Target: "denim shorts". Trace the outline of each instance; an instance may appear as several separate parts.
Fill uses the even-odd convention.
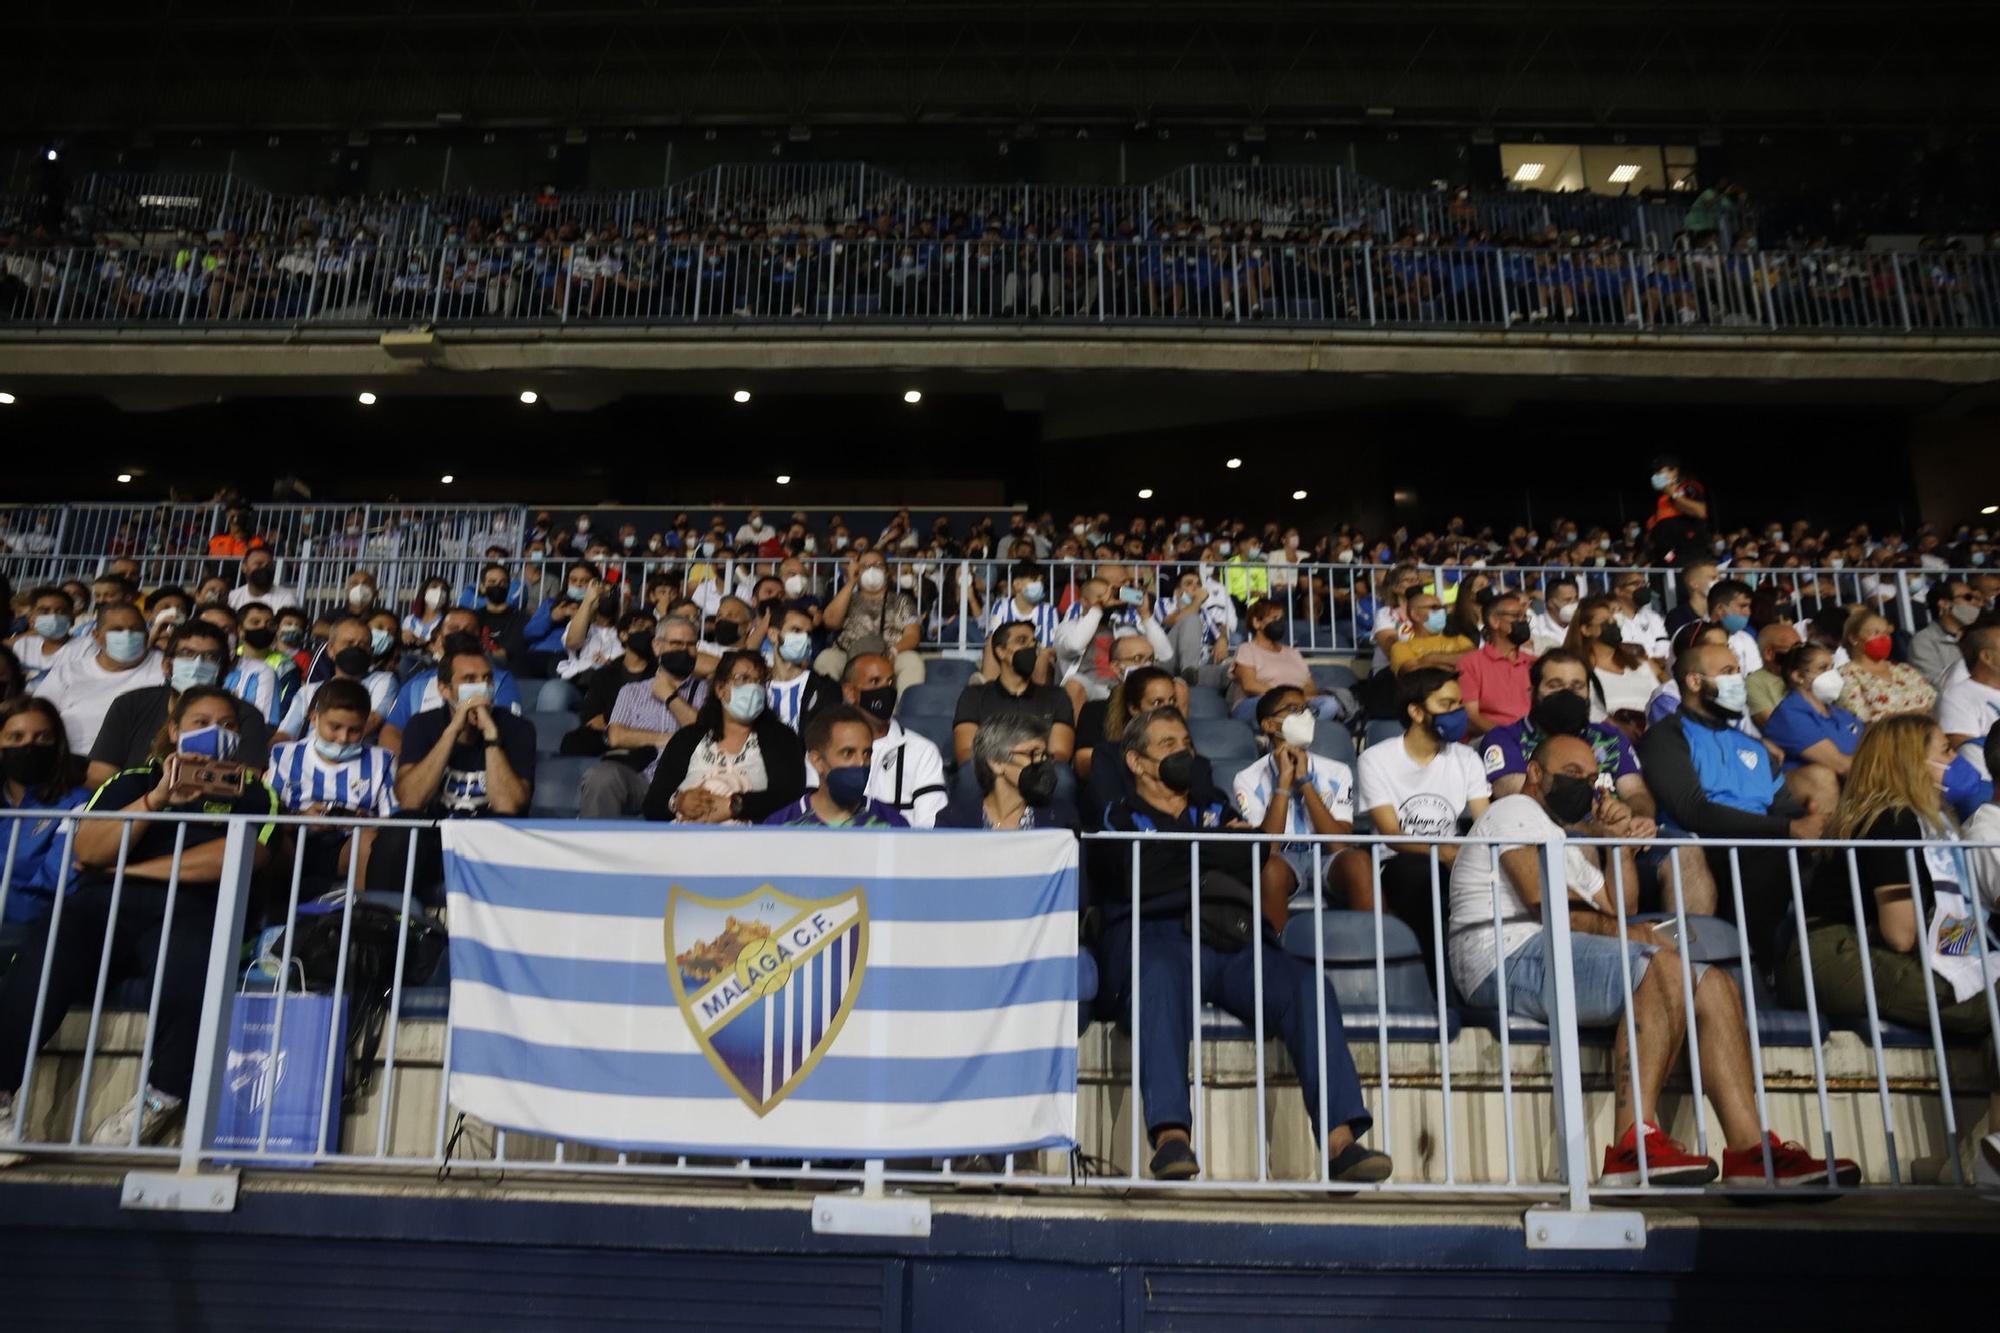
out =
[[[1626,993],[1620,965],[1621,952],[1630,958],[1631,986],[1637,990],[1657,949],[1653,946],[1615,937],[1572,933],[1572,969],[1579,1026],[1602,1026],[1616,1021],[1626,1008]],[[1509,1013],[1547,1023],[1548,1015],[1543,990],[1549,971],[1548,932],[1544,929],[1516,948],[1505,961]],[[1475,1008],[1498,1009],[1498,967],[1479,984],[1467,999]],[[1694,979],[1698,983],[1707,965],[1694,963]]]

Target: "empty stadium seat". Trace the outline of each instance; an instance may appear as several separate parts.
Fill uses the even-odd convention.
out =
[[[1350,1035],[1365,1035],[1376,1030],[1385,1013],[1391,1039],[1433,1040],[1437,1033],[1437,1002],[1428,980],[1421,944],[1408,924],[1386,913],[1382,918],[1382,970],[1379,988],[1376,975],[1375,920],[1373,913],[1328,909],[1319,913],[1325,967],[1341,1006],[1344,1025]],[[1288,954],[1311,962],[1315,957],[1314,914],[1308,910],[1295,913],[1282,932],[1281,943]],[[1446,1040],[1457,1033],[1457,1020],[1448,1013]]]
[[[569,681],[553,679],[542,683],[535,702],[534,712],[566,712],[575,710],[582,703],[582,693]]]
[[[905,729],[932,742],[940,751],[947,768],[953,766],[952,718],[950,713],[922,713],[910,714],[898,712],[898,720]]]
[[[955,693],[963,690],[977,670],[977,661],[968,658],[936,657],[925,660],[925,686],[949,686]]]
[[[1196,719],[1189,721],[1190,734],[1196,751],[1211,760],[1230,759],[1253,760],[1260,756],[1253,731],[1246,724],[1227,719]]]
[[[1221,693],[1215,689],[1199,686],[1191,686],[1189,690],[1187,715],[1190,720],[1219,720],[1228,718],[1227,705]]]
[[[527,714],[527,719],[533,726],[536,734],[537,750],[540,754],[553,756],[559,753],[563,738],[579,725],[577,717],[571,712],[538,712]]]
[[[1307,748],[1312,754],[1339,761],[1352,767],[1356,763],[1357,755],[1351,733],[1342,724],[1322,723],[1315,728],[1314,738]]]
[[[1355,671],[1350,667],[1342,664],[1321,662],[1310,664],[1309,669],[1312,678],[1321,689],[1343,688],[1350,689],[1359,682]]]
[[[1371,745],[1400,738],[1404,729],[1401,721],[1392,719],[1377,719],[1367,722],[1365,730],[1365,743]]]
[[[928,680],[903,692],[898,702],[897,717],[908,725],[911,718],[922,716],[942,716],[948,718],[954,713],[963,686]]]
[[[581,775],[595,760],[585,757],[549,757],[537,760],[530,811],[531,816],[539,818],[576,818],[578,811]]]

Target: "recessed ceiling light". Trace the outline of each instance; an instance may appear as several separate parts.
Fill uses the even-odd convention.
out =
[[[775,479],[777,485],[789,485],[792,479],[789,474],[778,474]]]
[[[1141,488],[1137,493],[1138,498],[1145,500],[1151,499],[1155,492],[1150,488]]]
[[[1996,513],[2000,513],[2000,505],[1990,505],[1985,507],[1981,511],[1982,515],[1992,515]]]
[[[739,389],[734,392],[732,396],[734,402],[741,404],[749,402],[752,396],[748,390]]]
[[[1242,466],[1242,462],[1241,458],[1232,457],[1226,461],[1225,467],[1233,470],[1238,469]]]
[[[524,390],[519,395],[519,401],[525,405],[534,405],[538,400],[538,394],[532,390]]]
[[[1525,162],[1517,166],[1512,178],[1515,183],[1522,183],[1533,182],[1541,177],[1545,169],[1545,165],[1541,163]]]
[[[1609,173],[1608,180],[1612,183],[1628,183],[1638,178],[1644,168],[1639,164],[1628,163],[1618,165]]]
[[[445,474],[440,477],[440,482],[447,485],[452,484],[455,479],[453,474]]]
[[[0,392],[0,405],[13,405],[16,401],[15,396],[9,392]]]
[[[116,478],[117,482],[123,484],[132,482],[132,474],[128,473],[119,473]]]
[[[357,401],[364,406],[373,406],[377,401],[377,397],[375,393],[368,391],[364,391],[358,394]]]
[[[921,391],[914,389],[909,389],[903,395],[903,401],[907,404],[918,404],[922,399],[922,395]]]
[[[1303,489],[1293,491],[1291,497],[1294,501],[1307,499],[1308,492]]]

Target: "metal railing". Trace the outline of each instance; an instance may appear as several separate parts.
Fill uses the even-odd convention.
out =
[[[1012,241],[988,237],[973,241],[800,239],[669,244],[613,242],[389,245],[297,242],[286,248],[50,249],[0,253],[0,324],[23,327],[490,326],[915,323],[984,325],[1025,323],[1232,327],[1263,323],[1319,327],[1503,329],[1546,325],[1591,330],[1944,334],[2000,331],[2000,255],[1823,251],[1672,251],[1165,241]]]
[[[1879,997],[1874,972],[1896,963],[1880,956],[1853,977],[1815,977],[1809,948],[1797,983],[1784,945],[1753,948],[1747,923],[1775,919],[1800,934],[1850,927],[1866,938],[1857,851],[1895,847],[1917,857],[2000,860],[2000,845],[1979,842],[1745,843],[1659,839],[1662,912],[1639,918],[1632,843],[1555,836],[1529,844],[1542,888],[1540,908],[1526,916],[1456,873],[1471,849],[1496,858],[1508,841],[1470,837],[1147,832],[1084,835],[1096,903],[1140,917],[1179,890],[1179,870],[1146,869],[1145,848],[1186,847],[1186,894],[1160,917],[1172,931],[1108,931],[1094,952],[1107,982],[1084,1045],[1079,1132],[1089,1185],[1163,1192],[1480,1192],[1551,1200],[1582,1229],[1600,1200],[1686,1193],[1652,1181],[1642,1159],[1636,1184],[1596,1185],[1591,1157],[1613,1088],[1629,1078],[1629,1116],[1656,1119],[1705,1157],[1719,1138],[1747,1154],[1748,1121],[1712,1130],[1703,1099],[1720,1092],[1740,1122],[1747,1092],[1758,1142],[1791,1138],[1860,1162],[1868,1186],[1963,1188],[1973,1180],[1979,1136],[1993,1131],[2000,1010],[1989,984],[1979,1024],[1962,1001],[1946,1024],[1935,989],[1917,1016],[1906,993]],[[524,1172],[996,1184],[967,1162],[778,1165],[620,1152],[452,1123],[450,1036],[424,1030],[442,1014],[417,978],[405,981],[407,933],[397,934],[380,1054],[335,1098],[345,1045],[339,1004],[326,1007],[316,1106],[348,1106],[310,1149],[272,1144],[270,1095],[256,1135],[216,1141],[237,995],[268,995],[274,1010],[263,1067],[276,1070],[300,1001],[292,961],[309,889],[304,831],[430,828],[421,821],[72,811],[62,839],[90,820],[121,822],[116,860],[83,874],[60,856],[46,919],[49,953],[35,957],[36,927],[5,991],[13,1022],[27,1017],[22,977],[35,978],[30,1032],[61,1031],[47,1054],[31,1040],[16,1083],[20,1152],[168,1159],[191,1181],[212,1164],[433,1169],[491,1161]],[[1647,1080],[1638,1062],[1633,958],[1620,964],[1621,1010],[1608,1031],[1579,1024],[1571,910],[1657,947],[1650,923],[1669,922],[1676,950],[1646,957],[1679,977],[1658,990],[1684,1009],[1687,1083]],[[1247,999],[1232,981],[1234,1024],[1204,1003],[1204,976],[1224,961],[1203,938],[1202,894],[1234,871],[1257,905],[1279,860],[1262,846],[1278,840],[1311,867],[1291,896],[1285,932],[1258,931]],[[179,1146],[92,1143],[89,1121],[125,1100],[150,1068],[165,1005],[181,1020],[198,1001],[199,1035]],[[1149,1179],[1142,1048],[1149,1021],[1189,1024],[1190,1140],[1206,1170],[1192,1183]],[[426,896],[413,835],[394,892],[363,895],[356,855],[335,879],[339,949],[316,993],[345,996],[365,897],[411,920]],[[121,911],[163,892],[162,914],[208,942],[199,997],[182,977],[166,992],[167,931],[148,967],[112,947]],[[1374,1187],[1334,1181],[1321,1139],[1301,1136],[1307,1120],[1321,1131],[1341,1095],[1376,1122],[1366,1141],[1397,1158],[1396,1174]],[[1456,993],[1451,931],[1486,930],[1490,911],[1496,982],[1491,1010],[1474,1010]],[[1505,977],[1528,925],[1548,933],[1545,1021],[1515,1013]],[[143,829],[175,831],[165,885],[125,873]],[[1978,964],[1993,974],[1984,870],[1960,875]],[[22,890],[15,854],[28,825],[47,811],[0,811],[6,827],[0,901]],[[77,891],[108,902],[105,937],[64,935],[65,906]],[[224,826],[220,867],[181,874],[191,828]],[[1604,892],[1572,896],[1566,858],[1578,851],[1601,862]],[[1061,1189],[1066,1170],[1025,1155],[1003,1169]],[[246,987],[242,946],[256,925],[272,966]],[[1186,971],[1140,984],[1147,958],[1186,948]],[[1391,904],[1384,867],[1408,859],[1417,892]],[[1932,948],[1921,902],[1912,961],[1930,975]],[[1684,849],[1714,873],[1707,900],[1683,872]],[[1185,982],[1186,1011],[1149,1012],[1143,994],[1179,995]],[[1356,888],[1356,862],[1371,905],[1361,912],[1333,906]],[[268,867],[256,866],[262,824],[280,827]],[[1283,1060],[1269,1039],[1280,1034],[1317,1072]],[[1765,976],[1776,965],[1795,992],[1779,1003]],[[69,991],[50,1000],[59,950]],[[144,1005],[111,998],[138,983]],[[1607,1034],[1626,1070],[1603,1058]],[[1436,1131],[1443,1158],[1421,1143]]]

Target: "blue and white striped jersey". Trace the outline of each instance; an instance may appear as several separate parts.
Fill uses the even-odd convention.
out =
[[[273,746],[266,778],[285,812],[296,813],[313,804],[338,805],[367,815],[390,816],[399,812],[394,790],[396,760],[386,748],[367,746],[357,758],[343,763],[331,763],[316,752],[312,738]]]

